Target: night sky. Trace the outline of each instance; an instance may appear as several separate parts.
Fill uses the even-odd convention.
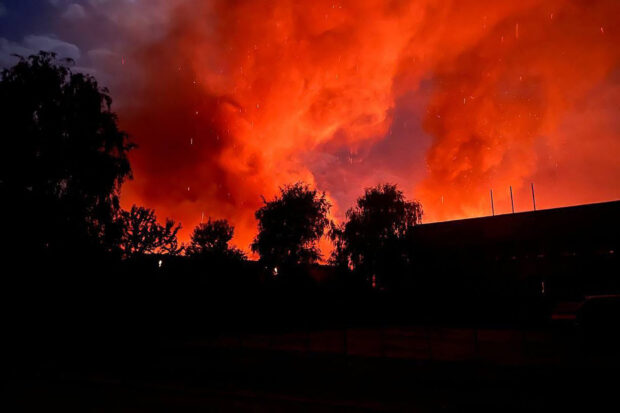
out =
[[[253,212],[283,184],[303,180],[326,192],[334,206],[333,215],[338,220],[367,186],[383,182],[397,183],[408,197],[422,201],[426,221],[490,215],[489,190],[494,189],[496,213],[510,212],[509,185],[514,189],[516,210],[531,210],[530,183],[535,183],[538,208],[620,199],[620,30],[620,1],[523,0],[519,1],[335,1],[53,0],[0,0],[0,66],[14,64],[13,52],[24,56],[45,49],[76,60],[74,70],[93,74],[111,92],[121,125],[140,147],[130,155],[135,178],[122,188],[123,207],[136,203],[156,209],[159,218],[170,217],[183,222],[182,241],[203,217],[228,218],[237,229],[236,244],[246,250],[257,229]]]

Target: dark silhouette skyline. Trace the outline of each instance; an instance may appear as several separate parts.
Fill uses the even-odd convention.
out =
[[[180,224],[170,219],[158,221],[155,210],[136,205],[122,210],[118,198],[123,183],[132,176],[127,153],[135,148],[129,136],[119,129],[109,94],[91,77],[70,72],[70,63],[45,53],[22,59],[0,79],[0,126],[5,143],[0,170],[0,191],[7,231],[3,234],[2,263],[9,269],[3,277],[7,322],[3,328],[8,346],[6,371],[17,394],[27,394],[33,404],[60,385],[82,396],[85,387],[106,388],[97,381],[112,376],[106,383],[125,383],[124,377],[151,390],[146,399],[157,397],[173,383],[185,403],[190,400],[188,383],[235,400],[245,391],[295,393],[301,388],[316,402],[323,374],[352,377],[364,370],[369,378],[384,375],[376,394],[356,385],[346,389],[356,404],[368,394],[385,401],[400,384],[398,365],[421,371],[401,358],[404,353],[444,380],[467,363],[490,363],[496,376],[511,359],[504,353],[516,340],[503,338],[506,333],[519,337],[519,369],[530,363],[555,377],[563,377],[557,368],[572,369],[578,362],[593,370],[603,361],[619,366],[620,268],[620,201],[422,225],[423,207],[417,200],[408,200],[396,184],[384,183],[365,189],[339,226],[331,221],[328,195],[301,181],[286,185],[255,212],[259,228],[252,249],[260,258],[252,261],[231,244],[236,229],[226,219],[210,218],[194,228],[189,246],[178,243]],[[335,248],[328,265],[321,264],[320,241],[330,238]],[[266,365],[296,382],[291,384],[256,369]],[[440,388],[449,394],[473,387],[464,379],[456,391],[443,381]],[[552,357],[535,352],[549,352],[559,341],[565,354]],[[499,361],[488,357],[492,340],[498,353]],[[432,390],[439,382],[416,379]],[[406,346],[397,358],[393,354],[396,346]],[[305,357],[316,358],[317,364],[305,364]],[[198,403],[213,408],[213,399]],[[437,360],[437,352],[447,352],[443,360]],[[396,338],[387,336],[398,325]]]

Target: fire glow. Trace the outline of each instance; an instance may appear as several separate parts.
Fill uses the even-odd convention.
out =
[[[253,212],[283,184],[303,180],[326,192],[334,205],[333,216],[339,219],[365,187],[387,181],[399,184],[408,197],[419,199],[425,207],[425,222],[491,214],[488,191],[494,189],[496,214],[510,212],[509,185],[515,190],[515,210],[531,209],[530,182],[535,182],[538,208],[620,198],[620,126],[617,121],[620,98],[620,37],[616,29],[620,10],[618,1],[374,1],[196,1],[177,0],[168,2],[161,34],[147,42],[131,41],[118,70],[127,80],[122,88],[119,114],[124,127],[141,147],[131,155],[135,179],[123,189],[122,205],[143,204],[184,223],[183,239],[206,216],[229,219],[236,228],[235,244],[246,250],[257,229]]]

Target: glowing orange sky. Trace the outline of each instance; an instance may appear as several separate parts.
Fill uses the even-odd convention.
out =
[[[184,223],[183,241],[202,217],[227,218],[236,226],[235,244],[246,250],[257,229],[253,214],[261,204],[261,195],[271,198],[282,184],[303,180],[326,192],[334,204],[334,217],[340,217],[365,187],[385,181],[397,183],[409,197],[422,201],[427,221],[490,214],[489,189],[494,188],[497,213],[509,212],[508,186],[513,185],[517,210],[531,209],[530,181],[535,183],[539,208],[620,198],[620,123],[618,115],[620,100],[620,1],[360,1],[172,1],[162,4],[158,36],[145,36],[143,24],[130,25],[123,66],[117,70],[125,77],[119,92],[121,105],[117,109],[123,126],[140,146],[131,156],[135,180],[123,186],[122,203],[126,207],[136,203],[155,208],[160,218],[171,217]]]

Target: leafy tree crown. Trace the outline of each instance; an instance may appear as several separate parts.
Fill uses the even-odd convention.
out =
[[[107,90],[100,87],[94,77],[70,71],[71,61],[59,61],[53,53],[41,53],[22,59],[14,66],[2,71],[0,82],[0,122],[3,126],[3,149],[0,153],[0,190],[14,201],[15,206],[35,218],[32,224],[41,238],[37,241],[47,245],[51,243],[61,244],[77,237],[104,240],[119,207],[119,191],[124,180],[132,176],[127,154],[134,146],[125,132],[118,129],[117,117],[111,110],[112,100]],[[34,204],[38,213],[33,215]]]
[[[305,183],[299,182],[294,184],[281,187],[280,194],[271,201],[265,203],[255,214],[258,221],[258,234],[252,245],[252,250],[260,255],[262,261],[275,265],[286,265],[317,262],[321,257],[317,242],[323,235],[329,223],[328,214],[331,206],[324,193],[320,193]]]

